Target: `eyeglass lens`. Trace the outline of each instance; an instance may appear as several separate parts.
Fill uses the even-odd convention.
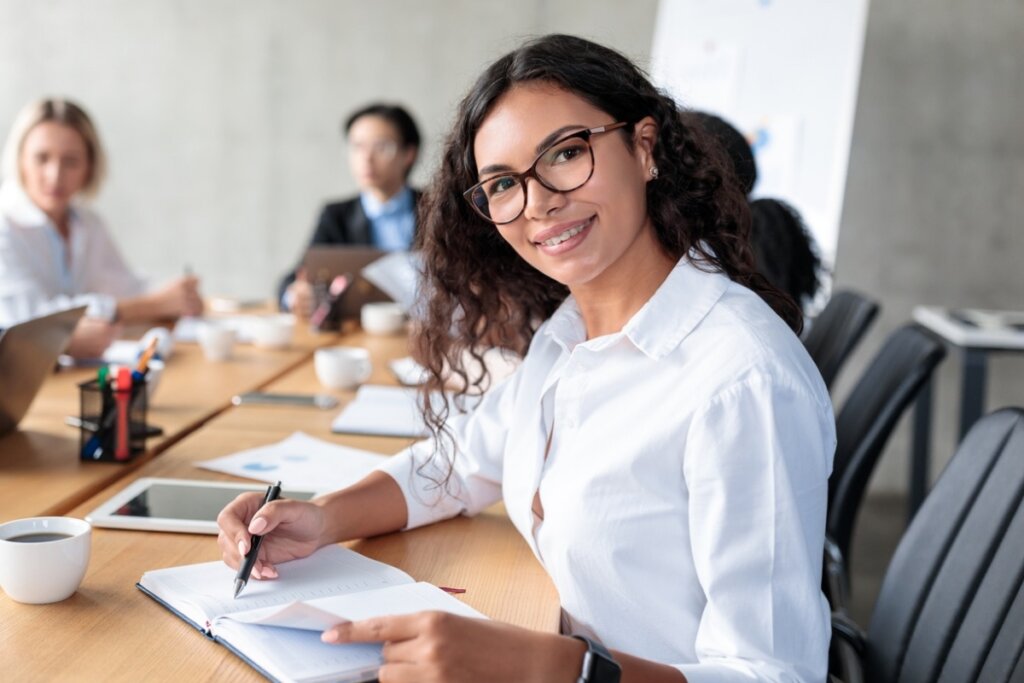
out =
[[[532,168],[533,174],[542,184],[552,191],[567,192],[577,189],[588,181],[593,171],[593,157],[589,143],[583,137],[573,137],[555,144],[539,157]],[[474,205],[486,216],[496,223],[506,223],[515,220],[526,207],[526,178],[510,174],[490,178],[475,190],[472,197]]]

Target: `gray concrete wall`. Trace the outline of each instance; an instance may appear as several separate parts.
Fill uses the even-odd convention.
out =
[[[838,393],[844,394],[889,333],[910,318],[912,308],[919,304],[1024,309],[1024,139],[1021,118],[1024,102],[1024,3],[1011,0],[906,0],[899,2],[874,1],[871,5],[836,269],[836,287],[853,287],[878,299],[883,307],[880,319],[842,377]],[[938,471],[955,449],[962,359],[952,353],[940,368],[936,390],[933,437],[933,473]],[[991,364],[987,406],[1024,405],[1024,354],[997,356]],[[873,484],[875,490],[905,490],[909,429],[906,418],[884,457]]]
[[[24,102],[46,94],[69,96],[82,102],[95,118],[111,158],[111,177],[96,203],[121,247],[136,268],[157,280],[175,276],[188,264],[203,278],[205,293],[256,296],[270,295],[277,277],[298,258],[323,201],[354,193],[338,128],[343,114],[369,101],[382,98],[404,102],[418,118],[426,144],[413,182],[425,184],[458,101],[484,66],[527,36],[557,31],[577,33],[610,44],[646,64],[649,58],[657,0],[620,3],[613,0],[588,0],[587,4],[539,0],[514,3],[465,0],[348,2],[331,0],[0,0],[0,135],[4,135]]]

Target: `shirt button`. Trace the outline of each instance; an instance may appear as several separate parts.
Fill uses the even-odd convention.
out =
[[[574,419],[572,418],[566,418],[564,422],[565,426],[570,429],[574,429],[576,424]]]

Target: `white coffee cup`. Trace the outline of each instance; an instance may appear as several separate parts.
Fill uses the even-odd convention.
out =
[[[372,369],[369,353],[366,349],[355,347],[337,346],[317,350],[314,355],[314,366],[317,377],[324,386],[333,389],[351,389],[366,381],[370,376]]]
[[[206,358],[212,361],[224,361],[231,357],[233,347],[236,340],[236,331],[232,328],[218,323],[208,322],[202,324],[198,331],[198,340]]]
[[[0,525],[0,586],[9,597],[19,603],[42,604],[61,601],[71,596],[78,588],[86,572],[90,558],[91,525],[83,520],[67,517],[38,517],[16,520]]]
[[[286,348],[291,342],[296,324],[295,317],[290,314],[279,314],[277,315],[261,316],[252,320],[248,328],[254,346],[265,348]]]
[[[399,333],[405,329],[406,316],[404,311],[399,304],[392,302],[375,302],[364,304],[360,310],[360,320],[362,329],[370,334],[379,335],[391,335]]]

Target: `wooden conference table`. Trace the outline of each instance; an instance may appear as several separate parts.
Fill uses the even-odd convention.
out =
[[[169,434],[137,466],[77,464],[77,433],[62,424],[67,407],[61,404],[59,384],[75,382],[58,375],[45,390],[47,398],[28,418],[27,432],[12,440],[0,439],[0,522],[27,515],[64,514],[81,518],[137,477],[154,476],[234,481],[230,476],[195,468],[193,462],[280,440],[296,431],[357,448],[392,454],[409,443],[402,439],[330,435],[329,424],[338,411],[291,407],[229,406],[231,394],[257,387],[276,392],[323,392],[315,377],[311,355],[316,344],[339,343],[336,337],[302,341],[287,352],[271,352],[242,347],[235,360],[221,364],[206,363],[194,348],[182,346],[164,372],[151,415]],[[64,602],[48,605],[21,605],[0,594],[0,653],[5,679],[24,681],[81,680],[261,680],[258,674],[224,648],[208,640],[136,589],[134,584],[147,570],[220,559],[216,541],[212,536],[99,529],[93,531],[92,560],[79,592]],[[348,544],[358,552],[401,568],[418,580],[466,588],[461,598],[492,618],[534,629],[557,631],[559,601],[550,581],[499,505],[473,518],[458,518],[432,526]],[[340,337],[340,343],[368,347],[374,360],[373,383],[392,383],[384,361],[407,354],[404,338],[367,337],[357,332]],[[354,392],[333,392],[344,404]],[[206,382],[203,389],[190,385],[200,377]]]

